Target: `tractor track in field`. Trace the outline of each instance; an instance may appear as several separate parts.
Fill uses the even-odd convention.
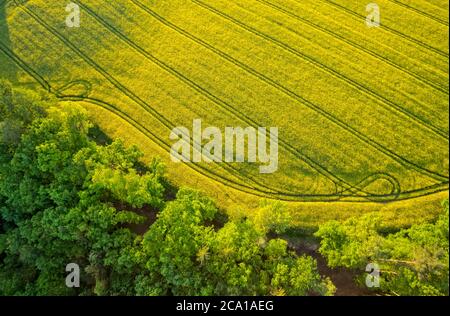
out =
[[[138,130],[145,136],[166,151],[170,150],[170,145],[166,143],[156,135],[144,126],[110,103],[93,98],[82,96],[61,95],[59,91],[67,89],[74,82],[67,84],[56,90],[41,76],[16,55],[10,51],[0,42],[0,51],[2,51],[10,58],[25,72],[31,77],[47,91],[57,96],[58,99],[64,101],[80,101],[90,103],[100,107],[110,112],[119,117]],[[215,173],[208,169],[192,164],[184,164],[207,178],[229,186],[239,191],[255,195],[260,197],[271,198],[278,198],[283,197],[282,200],[289,201],[298,201],[298,198],[302,198],[309,197],[313,199],[332,201],[337,201],[345,197],[343,194],[329,195],[304,195],[275,191],[267,186],[271,191],[264,191],[259,188],[247,186],[231,180],[225,179],[220,175]],[[245,183],[248,178],[238,174],[237,177],[241,179]],[[355,187],[347,190],[355,192],[359,190]],[[236,176],[233,172],[232,175]]]
[[[294,197],[297,195],[278,191],[265,191],[260,188],[247,186],[243,184],[226,178],[216,173],[210,169],[204,168],[194,164],[184,163],[185,165],[207,178],[239,191],[242,192],[258,196],[262,198],[274,198],[280,196],[282,196],[289,200],[289,195]],[[80,101],[90,103],[99,106],[121,118],[159,146],[166,151],[170,151],[171,146],[165,142],[147,128],[132,118],[116,107],[103,101],[91,98],[80,98],[76,96],[65,96],[60,98],[62,101]],[[247,179],[253,180],[249,177],[244,177],[240,174],[230,173],[240,179],[245,183]],[[269,186],[264,188],[272,190]]]
[[[198,89],[205,94],[205,96],[217,103],[218,99],[221,105],[225,105],[238,113],[233,113],[239,118],[253,126],[259,126],[258,124],[234,108],[213,95],[208,91],[199,86],[169,66],[166,65],[144,50],[129,39],[106,22],[97,16],[98,22],[115,34],[119,38],[145,57],[158,63],[160,67],[164,66],[167,71],[172,72],[186,83],[194,85],[193,88]],[[50,26],[32,11],[24,6],[21,6],[23,10],[29,13],[34,19],[78,54],[93,68],[98,67],[98,71],[109,81],[122,90],[128,96],[135,100],[139,104],[145,108],[149,108],[153,112],[154,112],[165,121],[166,119],[150,107],[142,100],[112,77],[76,47]],[[396,156],[405,164],[422,174],[427,175],[434,179],[440,181],[449,179],[445,177],[422,168],[410,162],[409,163],[404,159],[386,148],[385,151],[389,157],[389,151],[393,154],[392,160]],[[312,164],[321,168],[326,174],[322,174],[345,189],[352,188],[352,185],[340,179],[313,160],[307,158]],[[303,155],[290,145],[282,141],[284,146],[294,150],[294,156]],[[336,119],[324,111],[327,115],[331,116],[331,120]],[[347,127],[344,122],[342,128],[346,129]],[[317,167],[310,166],[319,172]],[[90,10],[90,13],[97,15]],[[242,119],[244,116],[247,120]],[[85,10],[88,7],[84,6]]]
[[[12,56],[11,52],[7,51],[2,43],[0,41],[0,51],[2,51],[10,58],[25,72],[30,76],[48,92],[55,95],[59,100],[66,101],[81,101],[97,105],[113,113],[118,116],[138,130],[164,150],[169,151],[171,146],[163,141],[156,135],[141,124],[113,105],[103,101],[85,96],[65,96],[60,93],[60,91],[68,88],[73,82],[70,83],[57,90],[56,90],[41,76],[17,56]],[[234,181],[225,179],[209,169],[203,168],[193,164],[186,164],[197,172],[213,180],[223,184],[228,185],[236,189],[239,187],[239,190],[244,192],[254,194],[263,197],[272,197],[280,195],[287,196],[297,196],[293,193],[289,193],[277,191],[271,188],[267,187],[270,191],[264,191],[256,187],[252,187],[243,185]],[[235,176],[236,176],[245,182],[250,177],[244,177],[238,173],[230,173]],[[211,177],[212,173],[215,177]],[[241,189],[245,187],[245,191]]]
[[[432,2],[426,0],[424,1],[428,3],[427,4],[441,10],[443,10],[442,7],[441,7],[438,5]]]
[[[448,89],[448,75],[447,71],[441,69],[441,67],[438,67],[434,64],[425,63],[423,60],[418,60],[411,57],[412,56],[397,51],[396,47],[381,43],[377,41],[371,44],[378,45],[384,49],[389,49],[395,51],[401,58],[408,59],[416,60],[419,66],[422,65],[426,66],[421,69],[426,70],[430,69],[430,71],[434,71],[436,76],[441,77],[442,73],[445,77],[441,78],[446,82],[442,85],[444,89]],[[338,28],[342,27],[345,28],[352,33],[359,35],[361,38],[361,42],[365,36],[361,31],[355,30],[348,24],[344,22],[338,22],[340,21],[331,20],[336,24],[331,27],[334,28]],[[292,0],[288,0],[294,3],[302,9],[302,4],[300,1]],[[442,60],[442,56],[437,56],[440,60],[445,62],[448,64],[448,58],[444,57],[444,59]],[[420,52],[425,55],[429,54],[429,52],[425,50]],[[424,48],[416,45],[411,46],[418,49]],[[355,20],[355,17],[350,16],[353,20],[361,22],[359,18]],[[441,73],[439,74],[435,72]]]
[[[402,194],[397,180],[388,174],[380,173],[371,175],[357,184],[351,189],[344,190],[334,195],[297,194],[281,192],[273,192],[263,191],[259,188],[249,187],[238,182],[227,179],[209,169],[198,166],[194,164],[185,163],[185,165],[205,177],[241,192],[254,195],[263,198],[277,199],[288,202],[310,201],[331,202],[337,202],[346,198],[356,197],[353,195],[345,195],[344,192],[353,192],[356,194],[363,192],[360,188],[364,188],[381,179],[388,181],[392,186],[392,193],[381,195],[359,195],[360,199],[364,197],[365,201],[352,201],[355,202],[369,202],[398,201],[435,194],[444,190],[441,183],[423,189],[406,192],[407,194],[416,193],[420,193],[420,195],[412,197],[405,196],[401,197]],[[127,115],[124,112],[112,105],[103,101],[90,98],[71,96],[59,97],[61,101],[80,101],[90,103],[99,106],[124,120],[154,142],[163,149],[170,150],[170,145],[165,143],[144,126]],[[244,178],[240,175],[237,177],[242,179],[244,183],[251,178],[247,177]],[[158,139],[156,142],[151,136]]]
[[[449,54],[441,50],[423,42],[408,35],[402,33],[390,27],[385,25],[381,25],[380,28],[385,30],[415,44],[433,52],[445,58],[449,58]],[[316,0],[327,4],[327,5],[335,7],[343,11],[352,16],[358,20],[362,19],[365,21],[366,17],[356,12],[341,5],[330,0]],[[301,2],[301,0],[293,0],[296,2]]]
[[[121,85],[118,81],[114,79],[103,69],[94,62],[89,58],[85,60],[88,64],[99,72],[113,85],[120,91],[128,97],[138,104],[145,110],[159,121],[164,126],[170,130],[174,128],[175,126],[157,112],[155,111],[147,104],[137,96],[134,99],[134,93],[130,91]],[[249,180],[254,182],[257,186],[271,190],[275,193],[280,194],[287,194],[273,189],[269,188],[262,184],[257,182],[250,177],[248,177],[242,180]],[[220,164],[219,167],[223,169],[232,169],[233,171],[228,171],[229,173],[238,177],[242,177],[239,172],[229,165],[224,166],[223,164]],[[40,82],[48,91],[49,88],[48,83]],[[105,74],[109,76],[113,81],[108,80]],[[295,193],[293,192],[290,194],[295,195]],[[85,55],[83,54],[84,57],[80,56],[84,59]],[[91,65],[89,61],[93,63]],[[147,110],[151,108],[151,111]],[[144,102],[146,106],[143,105]],[[163,118],[162,120],[159,118]]]
[[[412,11],[416,12],[416,13],[433,20],[447,27],[449,26],[449,23],[448,22],[437,17],[429,13],[416,8],[406,4],[400,1],[396,0],[386,0],[397,5],[405,8]]]
[[[253,0],[260,3],[291,18],[309,26],[314,29],[331,36],[341,42],[345,43],[349,46],[355,49],[363,52],[371,56],[376,59],[381,61],[402,72],[414,78],[422,83],[443,93],[449,95],[448,86],[443,86],[405,68],[386,57],[383,56],[347,38],[336,33],[331,30],[321,26],[306,19],[298,15],[275,4],[265,0]],[[298,35],[300,35],[295,31],[290,29],[284,26],[281,26]],[[273,20],[268,20],[271,21],[273,24]]]
[[[391,158],[392,159],[403,165],[407,165],[412,168],[418,172],[431,177],[436,180],[448,180],[448,177],[424,168],[414,163],[409,161],[392,151],[380,144],[367,137],[367,136],[357,131],[343,122],[336,118],[332,115],[318,107],[312,103],[295,94],[298,97],[304,99],[303,103],[308,103],[306,105],[324,116],[328,119],[354,135],[355,136]],[[193,2],[199,2],[194,0],[190,0]],[[444,138],[448,141],[447,137]]]
[[[218,98],[189,79],[185,77],[177,71],[163,63],[131,41],[118,31],[110,29],[115,35],[142,54],[142,55],[167,71],[190,86],[195,90],[213,102],[221,108],[226,110],[234,115],[234,116],[252,126],[260,126],[258,124],[234,108]],[[326,177],[336,184],[342,186],[345,190],[352,189],[352,185],[338,178],[316,162],[305,156],[290,145],[282,141],[283,144],[285,144],[283,148],[288,151],[296,157],[302,160],[312,168],[322,175]],[[57,37],[64,43],[74,50],[81,57],[86,56],[63,37],[49,26],[42,20],[32,12],[29,12],[33,18],[35,18],[38,23],[45,23],[41,25]],[[95,69],[95,63],[91,60],[90,61],[89,65]],[[107,28],[111,26],[102,20],[105,27]],[[107,72],[103,70],[103,76],[110,76]],[[31,11],[27,8],[23,7],[26,12]],[[120,90],[119,87],[120,83],[114,85]],[[141,103],[137,103],[142,106]]]
[[[218,49],[210,44],[181,28],[177,26],[143,4],[139,1],[131,0],[133,3],[141,8],[165,25],[175,31],[188,38],[218,55],[255,76],[259,79],[269,84],[273,87],[293,98],[300,102],[303,102],[303,100],[299,100],[299,95],[292,96],[296,93],[283,86],[277,82],[261,73],[258,72],[249,66],[242,63],[226,53]],[[419,121],[424,123],[422,119],[413,114],[408,111],[403,109],[405,111],[410,114],[404,114],[409,118],[416,117],[415,121],[420,125]],[[372,96],[373,99],[379,98],[378,102],[383,102],[385,99],[386,103],[393,102],[386,99],[377,93],[373,92],[379,97]],[[386,104],[390,111],[390,105]],[[447,94],[449,92],[441,91]],[[447,142],[449,137],[446,137]]]
[[[119,38],[141,54],[146,58],[154,62],[157,62],[159,66],[170,72],[184,82],[217,104],[217,100],[223,105],[225,105],[230,108],[237,112],[233,113],[238,118],[253,126],[259,126],[257,122],[246,116],[224,101],[211,94],[211,93],[180,73],[156,58],[116,29],[107,22],[105,21],[89,8],[83,4],[80,4],[78,0],[74,0],[78,3],[94,18],[101,24]],[[396,156],[398,163],[408,164],[418,172],[424,174],[429,171],[430,173],[426,175],[430,176],[433,172],[420,167],[411,162],[408,162],[407,160],[379,144],[376,143],[380,152],[382,152],[395,160]],[[434,174],[434,180],[447,180],[444,175]],[[341,184],[343,180],[330,173],[328,174],[334,177],[334,179],[330,178],[329,179],[336,183],[337,179]],[[342,128],[347,129],[352,129],[356,135],[357,132],[344,123],[339,121]],[[323,111],[328,117],[337,121],[339,120],[328,113]],[[293,148],[288,143],[280,142],[286,147]],[[270,80],[260,74],[262,80]],[[316,108],[319,108],[315,105],[310,105]],[[364,135],[365,139],[370,139]],[[313,161],[318,167],[318,163]],[[296,95],[298,98],[302,98],[300,96]],[[325,171],[327,169],[322,167]],[[305,100],[304,102],[309,102]]]
[[[345,82],[349,85],[361,92],[360,90],[364,91],[365,94],[378,101],[378,103],[388,110],[393,109],[402,115],[405,116],[419,125],[437,135],[447,141],[449,140],[448,133],[429,123],[424,122],[423,120],[412,113],[361,84],[327,66],[313,58],[293,48],[287,44],[250,26],[215,8],[198,0],[190,0],[194,3],[232,23],[259,37],[260,37],[267,41],[272,43],[290,53],[308,62],[314,66],[331,75],[336,78]]]
[[[97,64],[66,39],[60,34],[49,26],[46,22],[41,19],[33,12],[29,9],[23,6],[19,6],[37,22],[48,31],[62,41],[65,45],[71,49],[88,64],[99,73],[116,88],[132,100],[141,106],[145,110],[154,117],[170,131],[174,126],[164,117],[154,110],[145,102],[125,87]],[[352,190],[358,190],[352,185],[336,177],[336,181],[330,178],[316,170],[318,172],[333,182],[335,186],[341,186],[345,189],[341,192]],[[278,194],[283,194],[286,196],[297,196],[297,193],[283,193],[271,188],[268,188]],[[249,177],[245,180],[251,180],[261,187],[267,188],[265,185],[258,183]],[[371,194],[360,190],[360,191],[366,194]],[[291,152],[295,157],[300,158],[293,153]],[[323,197],[326,195],[318,195],[317,196]],[[335,190],[337,194],[339,193],[339,190]],[[226,169],[221,164],[220,167]],[[340,196],[336,195],[335,199]],[[234,172],[230,173],[234,175]]]
[[[160,147],[167,150],[168,145],[160,139],[144,126],[130,117],[122,111],[109,103],[99,100],[91,98],[76,96],[65,96],[59,95],[58,91],[66,89],[73,83],[66,84],[58,90],[54,90],[49,83],[16,55],[7,48],[0,42],[0,49],[20,67],[25,72],[34,79],[46,90],[51,93],[56,95],[61,101],[80,101],[90,103],[99,106],[121,118],[139,131],[145,136],[150,139]],[[260,197],[280,199],[280,193],[265,193],[257,189],[226,179],[207,169],[191,164],[185,164],[189,167],[207,178],[229,186],[239,191],[255,195]],[[288,201],[306,201],[337,202],[348,197],[356,197],[353,195],[344,195],[342,190],[338,195],[307,195],[297,194],[293,195],[287,194],[282,194],[281,200]],[[397,195],[395,200],[404,200],[422,196],[431,195],[444,190],[449,187],[447,183],[441,183],[423,189],[406,192]],[[366,186],[378,180],[380,176],[390,182],[396,179],[388,175],[376,174],[368,177],[356,185],[348,191],[355,193],[363,192],[357,186],[361,185]],[[377,202],[390,201],[395,197],[391,194],[385,195],[376,195],[358,196],[364,200],[360,201],[350,201],[353,202]],[[394,185],[392,192],[396,190]],[[211,178],[211,174],[216,175]]]
[[[442,186],[446,186],[448,184],[444,182],[424,189],[426,191],[422,191],[427,194],[432,194],[431,190],[435,191],[435,190],[439,191],[442,190]],[[358,188],[354,187],[356,186],[348,185],[351,187],[346,188],[354,193],[356,189],[358,192],[364,192]],[[376,195],[377,198],[385,197],[389,199],[389,198],[393,196],[387,195]],[[63,37],[61,38],[59,37],[57,32],[56,31],[57,34],[53,34],[56,36],[61,40],[67,45],[67,42],[65,42]],[[331,197],[329,195],[320,195],[321,198]],[[50,30],[45,24],[41,26],[45,26],[43,27],[50,31],[51,31],[51,27]],[[410,197],[409,197],[404,194],[402,194],[404,199],[405,198],[412,198]],[[33,16],[33,12],[31,15],[33,18],[36,17],[38,18],[38,23],[39,21],[39,17]],[[126,92],[124,91],[121,92],[127,95],[127,96],[131,98],[128,94],[124,93]],[[418,192],[423,190],[417,190],[414,192]],[[342,197],[343,196],[339,196],[338,199]],[[363,198],[367,198],[365,195]],[[87,60],[84,61],[88,62]],[[109,81],[112,83],[114,82]],[[27,8],[22,8],[25,9]],[[45,82],[44,85],[45,87]],[[296,195],[299,196],[301,195]]]

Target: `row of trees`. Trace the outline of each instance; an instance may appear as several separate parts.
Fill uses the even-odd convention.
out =
[[[380,233],[381,219],[377,214],[368,214],[358,218],[352,218],[342,223],[333,221],[321,226],[316,234],[321,240],[320,252],[327,260],[330,267],[346,267],[361,271],[365,271],[366,266],[371,263],[372,267],[378,267],[379,279],[379,288],[374,289],[393,295],[449,295],[449,205],[448,200],[443,203],[443,211],[435,222],[418,224],[408,229],[404,229],[394,234],[384,235]],[[364,283],[366,274],[361,277],[360,282]]]
[[[318,274],[315,260],[310,257],[298,257],[289,251],[285,240],[266,238],[269,231],[284,231],[290,218],[283,216],[280,205],[264,204],[250,219],[238,214],[224,223],[217,223],[218,211],[210,199],[193,190],[180,189],[174,201],[167,202],[165,197],[164,167],[156,160],[144,167],[140,162],[141,154],[136,147],[126,148],[120,140],[102,147],[90,138],[91,125],[84,110],[75,104],[57,106],[56,99],[13,88],[4,82],[0,86],[0,276],[0,293],[4,295],[265,295],[273,294],[286,295],[332,294],[335,286]],[[158,217],[142,237],[129,228],[145,220],[136,212],[143,208],[148,212],[158,212]],[[81,287],[69,289],[65,283],[65,266],[70,263],[77,263],[81,268]]]

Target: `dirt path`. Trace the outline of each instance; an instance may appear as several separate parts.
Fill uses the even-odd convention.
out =
[[[355,272],[348,269],[342,268],[332,269],[327,266],[326,261],[317,251],[319,246],[317,243],[311,241],[295,240],[289,240],[289,246],[296,251],[297,255],[308,255],[316,259],[318,266],[319,273],[330,278],[337,289],[335,295],[338,296],[373,296],[377,294],[374,292],[359,286],[354,281],[357,275]]]

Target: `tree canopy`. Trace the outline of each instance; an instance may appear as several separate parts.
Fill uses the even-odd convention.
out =
[[[380,269],[380,290],[395,295],[449,295],[449,204],[446,200],[443,204],[443,212],[435,222],[418,224],[408,229],[404,229],[394,234],[384,235],[379,232],[381,221],[377,214],[368,214],[358,218],[352,218],[343,223],[334,221],[322,225],[316,235],[321,238],[320,253],[326,257],[329,265],[333,267],[344,267],[357,269],[363,272],[369,263],[377,264]]]

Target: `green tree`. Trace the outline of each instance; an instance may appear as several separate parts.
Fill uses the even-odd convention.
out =
[[[211,200],[192,190],[183,189],[178,192],[176,200],[167,204],[166,208],[159,214],[158,219],[145,235],[142,243],[146,269],[137,280],[137,292],[142,295],[268,295],[273,294],[282,295],[333,294],[334,287],[329,280],[321,278],[317,271],[316,262],[310,257],[298,257],[288,250],[286,241],[279,239],[268,240],[267,236],[268,228],[261,229],[261,222],[239,217],[228,222],[221,228],[215,227],[211,224],[217,211]],[[267,211],[263,208],[262,213]]]
[[[352,218],[343,223],[332,221],[321,226],[316,235],[321,238],[320,252],[324,255],[331,267],[343,266],[363,271],[368,263],[375,263],[381,268],[380,289],[387,293],[397,295],[449,295],[449,212],[448,201],[444,201],[443,205],[444,211],[435,222],[415,225],[408,229],[401,230],[397,233],[385,236],[379,233],[380,219],[376,214],[368,214],[358,218]]]
[[[106,295],[121,294],[134,295],[133,280],[139,269],[134,256],[140,238],[126,227],[131,224],[140,222],[144,219],[132,211],[145,205],[155,209],[162,207],[164,188],[161,182],[163,170],[157,160],[143,171],[138,167],[141,154],[136,148],[125,148],[122,142],[117,141],[108,146],[99,146],[89,139],[88,132],[91,127],[85,111],[75,104],[60,106],[45,99],[40,103],[38,97],[4,86],[2,109],[6,109],[2,118],[13,122],[20,127],[20,141],[11,142],[7,139],[2,139],[0,171],[0,211],[2,228],[0,236],[0,294],[42,295],[93,294]],[[83,270],[81,291],[67,288],[64,283],[66,265],[71,262],[78,263]],[[32,119],[15,109],[30,109]],[[2,124],[2,131],[9,128]]]

